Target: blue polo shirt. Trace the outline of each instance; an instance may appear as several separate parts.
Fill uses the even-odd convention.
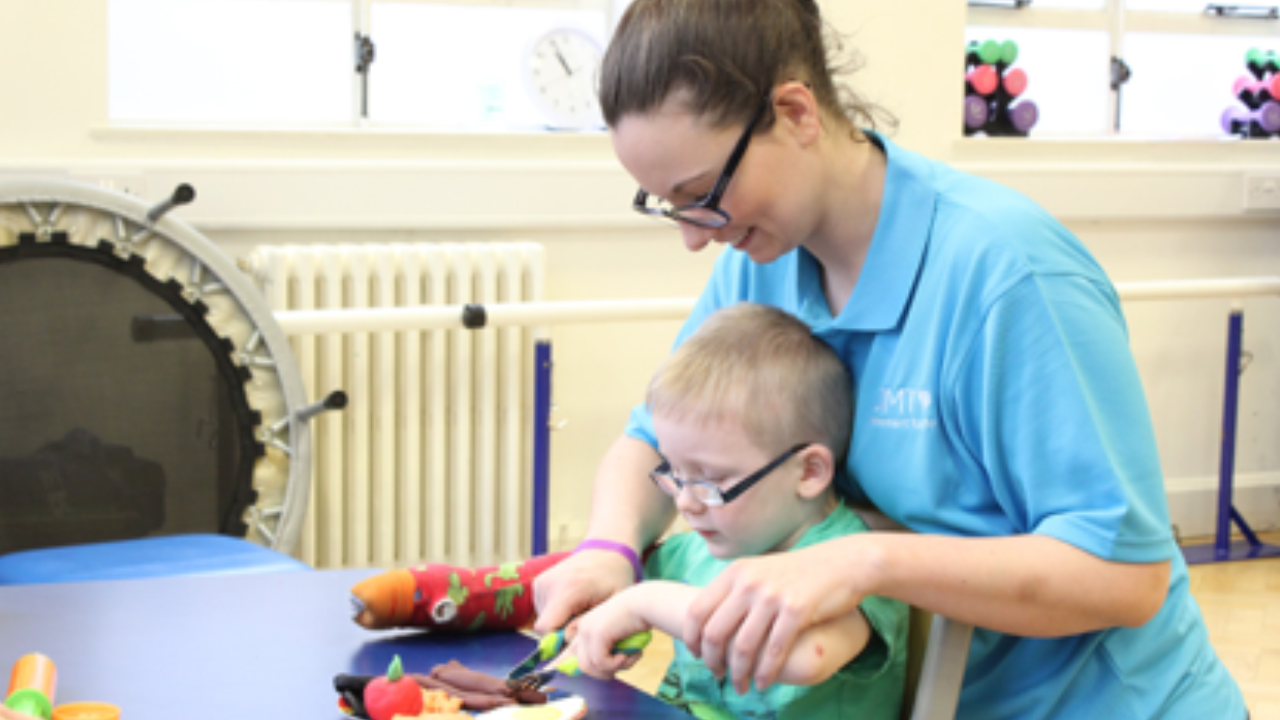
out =
[[[889,160],[879,220],[859,281],[840,315],[833,317],[823,294],[816,260],[803,247],[763,266],[734,250],[724,251],[677,344],[716,309],[745,300],[776,306],[801,318],[851,366],[857,385],[847,490],[915,531],[964,537],[989,537],[1033,533],[1053,537],[1104,559],[1126,562],[1173,561],[1169,589],[1162,610],[1146,625],[1054,639],[1031,639],[978,630],[973,638],[958,720],[1153,720],[1244,719],[1243,695],[1211,648],[1201,613],[1189,593],[1186,566],[1173,540],[1152,426],[1117,294],[1097,262],[1072,234],[1026,197],[1003,186],[956,171],[873,135]],[[642,405],[634,410],[626,433],[657,447],[651,421]]]

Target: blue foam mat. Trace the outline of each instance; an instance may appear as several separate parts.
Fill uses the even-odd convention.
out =
[[[0,556],[0,585],[15,585],[200,575],[285,572],[309,570],[307,565],[286,555],[243,539],[213,534],[191,534],[21,551]]]

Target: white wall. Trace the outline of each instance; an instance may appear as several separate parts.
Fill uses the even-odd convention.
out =
[[[549,299],[691,296],[698,292],[714,258],[686,255],[673,235],[633,217],[627,207],[633,185],[617,165],[603,136],[460,136],[358,131],[198,131],[106,127],[105,0],[0,1],[0,175],[44,174],[113,183],[156,199],[181,180],[195,183],[201,197],[179,213],[236,257],[260,243],[524,238],[547,245]],[[902,119],[899,143],[1017,187],[1043,203],[1081,236],[1116,281],[1245,275],[1280,275],[1280,215],[1242,212],[1242,178],[1247,171],[1280,172],[1280,143],[1127,144],[959,140],[964,4],[953,0],[903,0],[891,3],[831,1],[823,8],[868,58],[855,84]],[[1219,434],[1226,302],[1200,301],[1127,306],[1133,343],[1153,411],[1175,517],[1185,535],[1210,532]],[[564,529],[566,542],[582,530],[595,463],[625,422],[626,413],[676,333],[676,322],[560,328],[555,330],[557,418],[569,423],[553,436],[553,534]],[[1244,378],[1238,463],[1241,510],[1259,527],[1280,524],[1279,299],[1246,301],[1246,347],[1255,357]]]

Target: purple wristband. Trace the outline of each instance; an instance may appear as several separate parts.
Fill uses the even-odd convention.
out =
[[[625,544],[613,541],[600,539],[587,539],[578,545],[573,552],[577,553],[585,550],[607,550],[615,552],[626,558],[632,565],[635,576],[635,583],[643,581],[643,568],[635,551]]]

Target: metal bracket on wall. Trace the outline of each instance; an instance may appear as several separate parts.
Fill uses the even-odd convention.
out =
[[[370,36],[356,32],[354,43],[355,71],[361,78],[361,118],[368,118],[368,79],[370,68],[376,57],[376,48]]]
[[[1207,4],[1204,14],[1216,17],[1225,17],[1241,19],[1280,19],[1280,6],[1256,6]]]

